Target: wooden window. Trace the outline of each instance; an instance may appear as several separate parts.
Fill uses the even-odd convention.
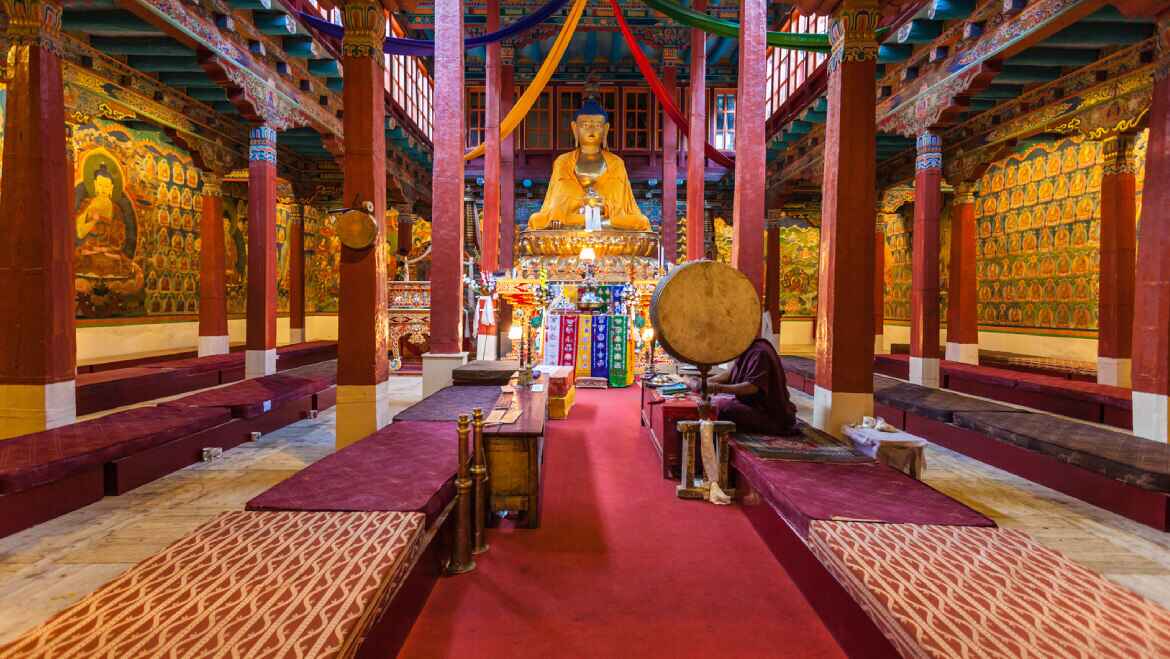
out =
[[[645,151],[651,149],[651,137],[653,129],[652,101],[650,91],[642,89],[623,90],[622,125],[622,149],[637,151]]]
[[[465,119],[467,130],[467,148],[474,148],[483,142],[485,138],[486,106],[486,94],[483,88],[472,88],[467,91],[466,106],[466,115]]]
[[[566,150],[575,148],[575,142],[571,127],[574,115],[581,106],[584,99],[584,88],[562,87],[557,89],[557,141],[556,145],[559,150]]]
[[[553,118],[552,91],[547,89],[542,92],[524,120],[524,140],[526,148],[536,150],[545,150],[553,148]]]
[[[712,123],[713,127],[713,144],[719,151],[733,151],[735,147],[735,116],[736,98],[734,90],[716,89],[714,96]]]

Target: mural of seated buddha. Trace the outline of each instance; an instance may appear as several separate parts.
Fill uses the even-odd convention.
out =
[[[577,112],[571,124],[578,146],[572,151],[562,154],[555,161],[542,209],[529,217],[528,229],[532,230],[555,229],[585,229],[588,209],[600,209],[601,228],[630,231],[650,231],[650,222],[637,206],[624,162],[606,148],[606,139],[610,126],[607,113],[595,99],[589,98]]]

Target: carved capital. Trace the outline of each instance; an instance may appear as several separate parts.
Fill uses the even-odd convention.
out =
[[[62,7],[58,3],[45,0],[2,0],[4,11],[8,18],[7,28],[5,35],[10,45],[27,45],[40,47],[60,55],[61,51],[60,37],[61,33]]]
[[[916,139],[917,153],[915,164],[916,171],[929,170],[942,170],[942,157],[941,138],[938,134],[927,131],[920,134]]]
[[[344,4],[342,12],[342,21],[345,29],[342,46],[343,55],[347,57],[369,57],[374,59],[380,64],[384,62],[383,53],[383,44],[386,34],[386,18],[380,2],[365,0],[347,0]]]
[[[290,225],[299,226],[303,223],[304,212],[303,214],[303,207],[299,200],[294,198],[285,202],[289,205],[288,212],[288,218]]]
[[[218,197],[222,196],[222,177],[214,173],[205,171],[202,174],[202,195],[206,197]]]
[[[1123,174],[1136,175],[1138,170],[1134,155],[1134,149],[1136,142],[1135,136],[1131,134],[1114,134],[1102,139],[1103,166],[1102,171],[1105,176]]]
[[[276,154],[276,131],[268,125],[260,125],[252,128],[250,132],[250,138],[249,161],[264,161],[275,165],[277,161]]]
[[[835,70],[842,62],[861,61],[876,61],[878,48],[875,31],[881,18],[881,13],[874,3],[851,3],[845,2],[834,14],[830,20],[828,30],[831,46],[831,54],[829,60],[829,70]]]
[[[956,184],[954,190],[953,203],[956,205],[970,205],[975,203],[975,190],[976,184],[973,182],[966,181],[961,183]]]

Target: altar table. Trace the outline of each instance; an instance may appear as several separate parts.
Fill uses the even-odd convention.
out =
[[[542,471],[545,423],[547,416],[549,391],[547,382],[529,387],[515,386],[515,396],[521,411],[520,417],[511,423],[487,425],[484,429],[484,441],[488,466],[490,499],[491,512],[515,511],[524,512],[526,528],[537,528],[539,524],[542,484]]]

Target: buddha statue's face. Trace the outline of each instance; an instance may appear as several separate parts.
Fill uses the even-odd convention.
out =
[[[111,198],[113,191],[113,182],[110,178],[103,176],[97,176],[94,180],[94,188],[96,196],[102,198]]]
[[[590,152],[599,150],[603,145],[609,129],[609,124],[603,115],[581,115],[574,120],[571,125],[580,147],[584,150]]]

